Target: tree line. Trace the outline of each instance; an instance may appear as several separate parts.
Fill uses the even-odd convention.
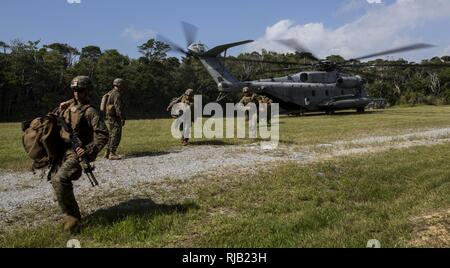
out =
[[[134,59],[120,53],[116,49],[105,50],[93,45],[85,47],[80,50],[67,44],[57,43],[43,45],[38,41],[27,41],[14,40],[8,43],[0,41],[0,121],[19,121],[32,118],[46,113],[55,107],[62,101],[71,97],[69,86],[71,79],[78,75],[89,75],[94,83],[94,90],[91,94],[92,103],[98,106],[102,96],[111,89],[113,80],[119,77],[126,80],[127,86],[124,97],[128,118],[156,118],[168,116],[165,109],[172,98],[181,94],[188,88],[192,88],[199,94],[203,94],[204,102],[215,101],[218,94],[216,85],[198,61],[188,57],[180,59],[168,56],[169,46],[152,38],[137,48],[142,57]],[[420,68],[416,67],[405,68],[369,67],[358,70],[365,79],[367,88],[372,97],[386,98],[390,105],[405,104],[450,104],[450,68]],[[267,64],[255,63],[243,63],[235,61],[226,61],[227,68],[240,80],[250,80],[285,75],[289,73],[280,70],[280,66],[275,67]],[[284,61],[293,61],[306,64],[312,61],[307,53],[296,53],[282,54],[263,50],[260,52],[244,53],[232,58],[243,59]],[[450,56],[422,61],[429,66],[434,63],[450,62]],[[338,62],[344,59],[334,54],[326,59]],[[406,61],[387,62],[383,60],[377,60],[373,63],[398,64]],[[228,101],[237,101],[239,96],[230,96]]]

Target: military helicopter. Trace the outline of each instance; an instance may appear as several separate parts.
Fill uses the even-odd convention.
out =
[[[335,111],[353,109],[362,114],[372,100],[365,89],[362,77],[358,75],[351,75],[339,70],[370,67],[369,64],[359,62],[362,60],[385,55],[433,47],[432,45],[423,43],[410,45],[371,54],[338,63],[319,59],[295,39],[275,40],[278,42],[298,52],[308,54],[313,63],[304,65],[294,62],[254,60],[246,60],[226,57],[227,49],[253,42],[250,40],[220,45],[210,49],[204,44],[195,42],[197,28],[191,24],[182,22],[184,32],[187,44],[187,50],[160,35],[156,38],[168,44],[172,50],[176,51],[199,60],[217,85],[219,93],[218,101],[223,100],[228,94],[240,92],[243,87],[247,87],[257,94],[267,96],[275,102],[280,104],[280,108],[289,114],[299,114],[311,112],[325,112],[332,115]],[[311,71],[303,71],[281,77],[275,77],[250,81],[240,81],[230,73],[223,63],[228,60],[246,62],[291,65],[298,65],[294,68],[284,69],[282,71],[305,69],[314,69]],[[408,64],[404,64],[399,67],[411,66]]]

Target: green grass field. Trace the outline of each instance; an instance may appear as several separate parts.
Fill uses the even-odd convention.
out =
[[[70,238],[79,239],[84,247],[365,247],[368,239],[378,239],[384,247],[409,247],[415,225],[411,218],[447,208],[450,203],[450,144],[429,147],[416,147],[362,156],[343,157],[310,165],[282,164],[255,174],[248,174],[231,171],[224,176],[212,177],[200,176],[187,181],[168,180],[156,183],[144,183],[133,188],[110,193],[111,196],[134,196],[117,206],[98,211],[86,217],[83,232],[75,237],[62,233],[60,226],[51,221],[35,228],[19,229],[0,233],[0,247],[64,247]],[[347,114],[328,116],[282,117],[280,124],[282,142],[294,146],[322,143],[374,135],[407,133],[411,130],[444,127],[450,127],[450,107],[421,106],[417,107],[403,107],[365,114]],[[172,139],[168,130],[172,120],[129,121],[124,131],[122,152],[131,155],[166,151],[179,146],[179,142]],[[19,124],[2,124],[0,135],[0,168],[21,170],[28,165],[20,144]],[[197,144],[222,144],[219,142],[198,140]],[[132,195],[134,190],[139,190],[139,197]],[[222,141],[233,144],[238,141]]]
[[[334,116],[316,115],[310,115],[302,117],[280,117],[280,135],[281,142],[292,146],[310,145],[374,135],[406,133],[410,130],[443,127],[450,127],[450,106],[420,106],[418,107],[405,107],[395,108],[362,114],[358,114],[354,112],[340,113]],[[129,156],[161,153],[171,149],[180,147],[180,142],[171,136],[170,129],[173,119],[161,119],[159,120],[140,120],[127,122],[123,132],[123,139],[119,149],[121,153]],[[31,163],[25,154],[21,144],[21,135],[20,124],[9,123],[0,125],[0,169],[17,170],[25,170],[30,168]],[[234,139],[224,139],[222,140],[194,140],[192,144],[197,145],[207,144],[220,145],[244,143],[250,141]]]
[[[410,219],[420,214],[445,208],[450,202],[450,144],[430,148],[426,147],[404,150],[395,150],[380,156],[342,158],[308,166],[287,164],[251,177],[231,173],[227,176],[210,179],[199,177],[191,181],[179,182],[168,181],[161,183],[140,185],[139,189],[148,189],[148,193],[141,193],[139,200],[130,200],[121,205],[97,212],[87,218],[84,231],[74,238],[79,239],[84,247],[364,247],[369,239],[378,239],[384,247],[408,247],[413,227]],[[17,231],[0,235],[0,247],[64,247],[70,236],[61,232],[60,226],[50,223],[37,228]],[[162,203],[156,204],[153,200],[162,196]],[[173,190],[167,191],[167,185],[171,185]],[[164,190],[164,194],[154,194]]]

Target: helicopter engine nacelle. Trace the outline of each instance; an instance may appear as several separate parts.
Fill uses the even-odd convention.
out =
[[[342,88],[348,89],[360,87],[362,84],[362,78],[358,76],[353,76],[355,77],[341,77],[337,79],[336,83],[337,87]]]

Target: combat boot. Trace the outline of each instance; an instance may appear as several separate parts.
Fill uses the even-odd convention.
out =
[[[122,156],[120,155],[115,154],[117,153],[111,153],[109,157],[109,160],[121,160],[122,158]]]
[[[63,227],[64,231],[69,232],[72,234],[78,234],[81,230],[81,223],[79,219],[75,217],[68,215],[66,215],[63,219]]]
[[[183,146],[187,146],[189,143],[189,139],[187,138],[185,139],[183,139],[183,144],[182,142]]]

